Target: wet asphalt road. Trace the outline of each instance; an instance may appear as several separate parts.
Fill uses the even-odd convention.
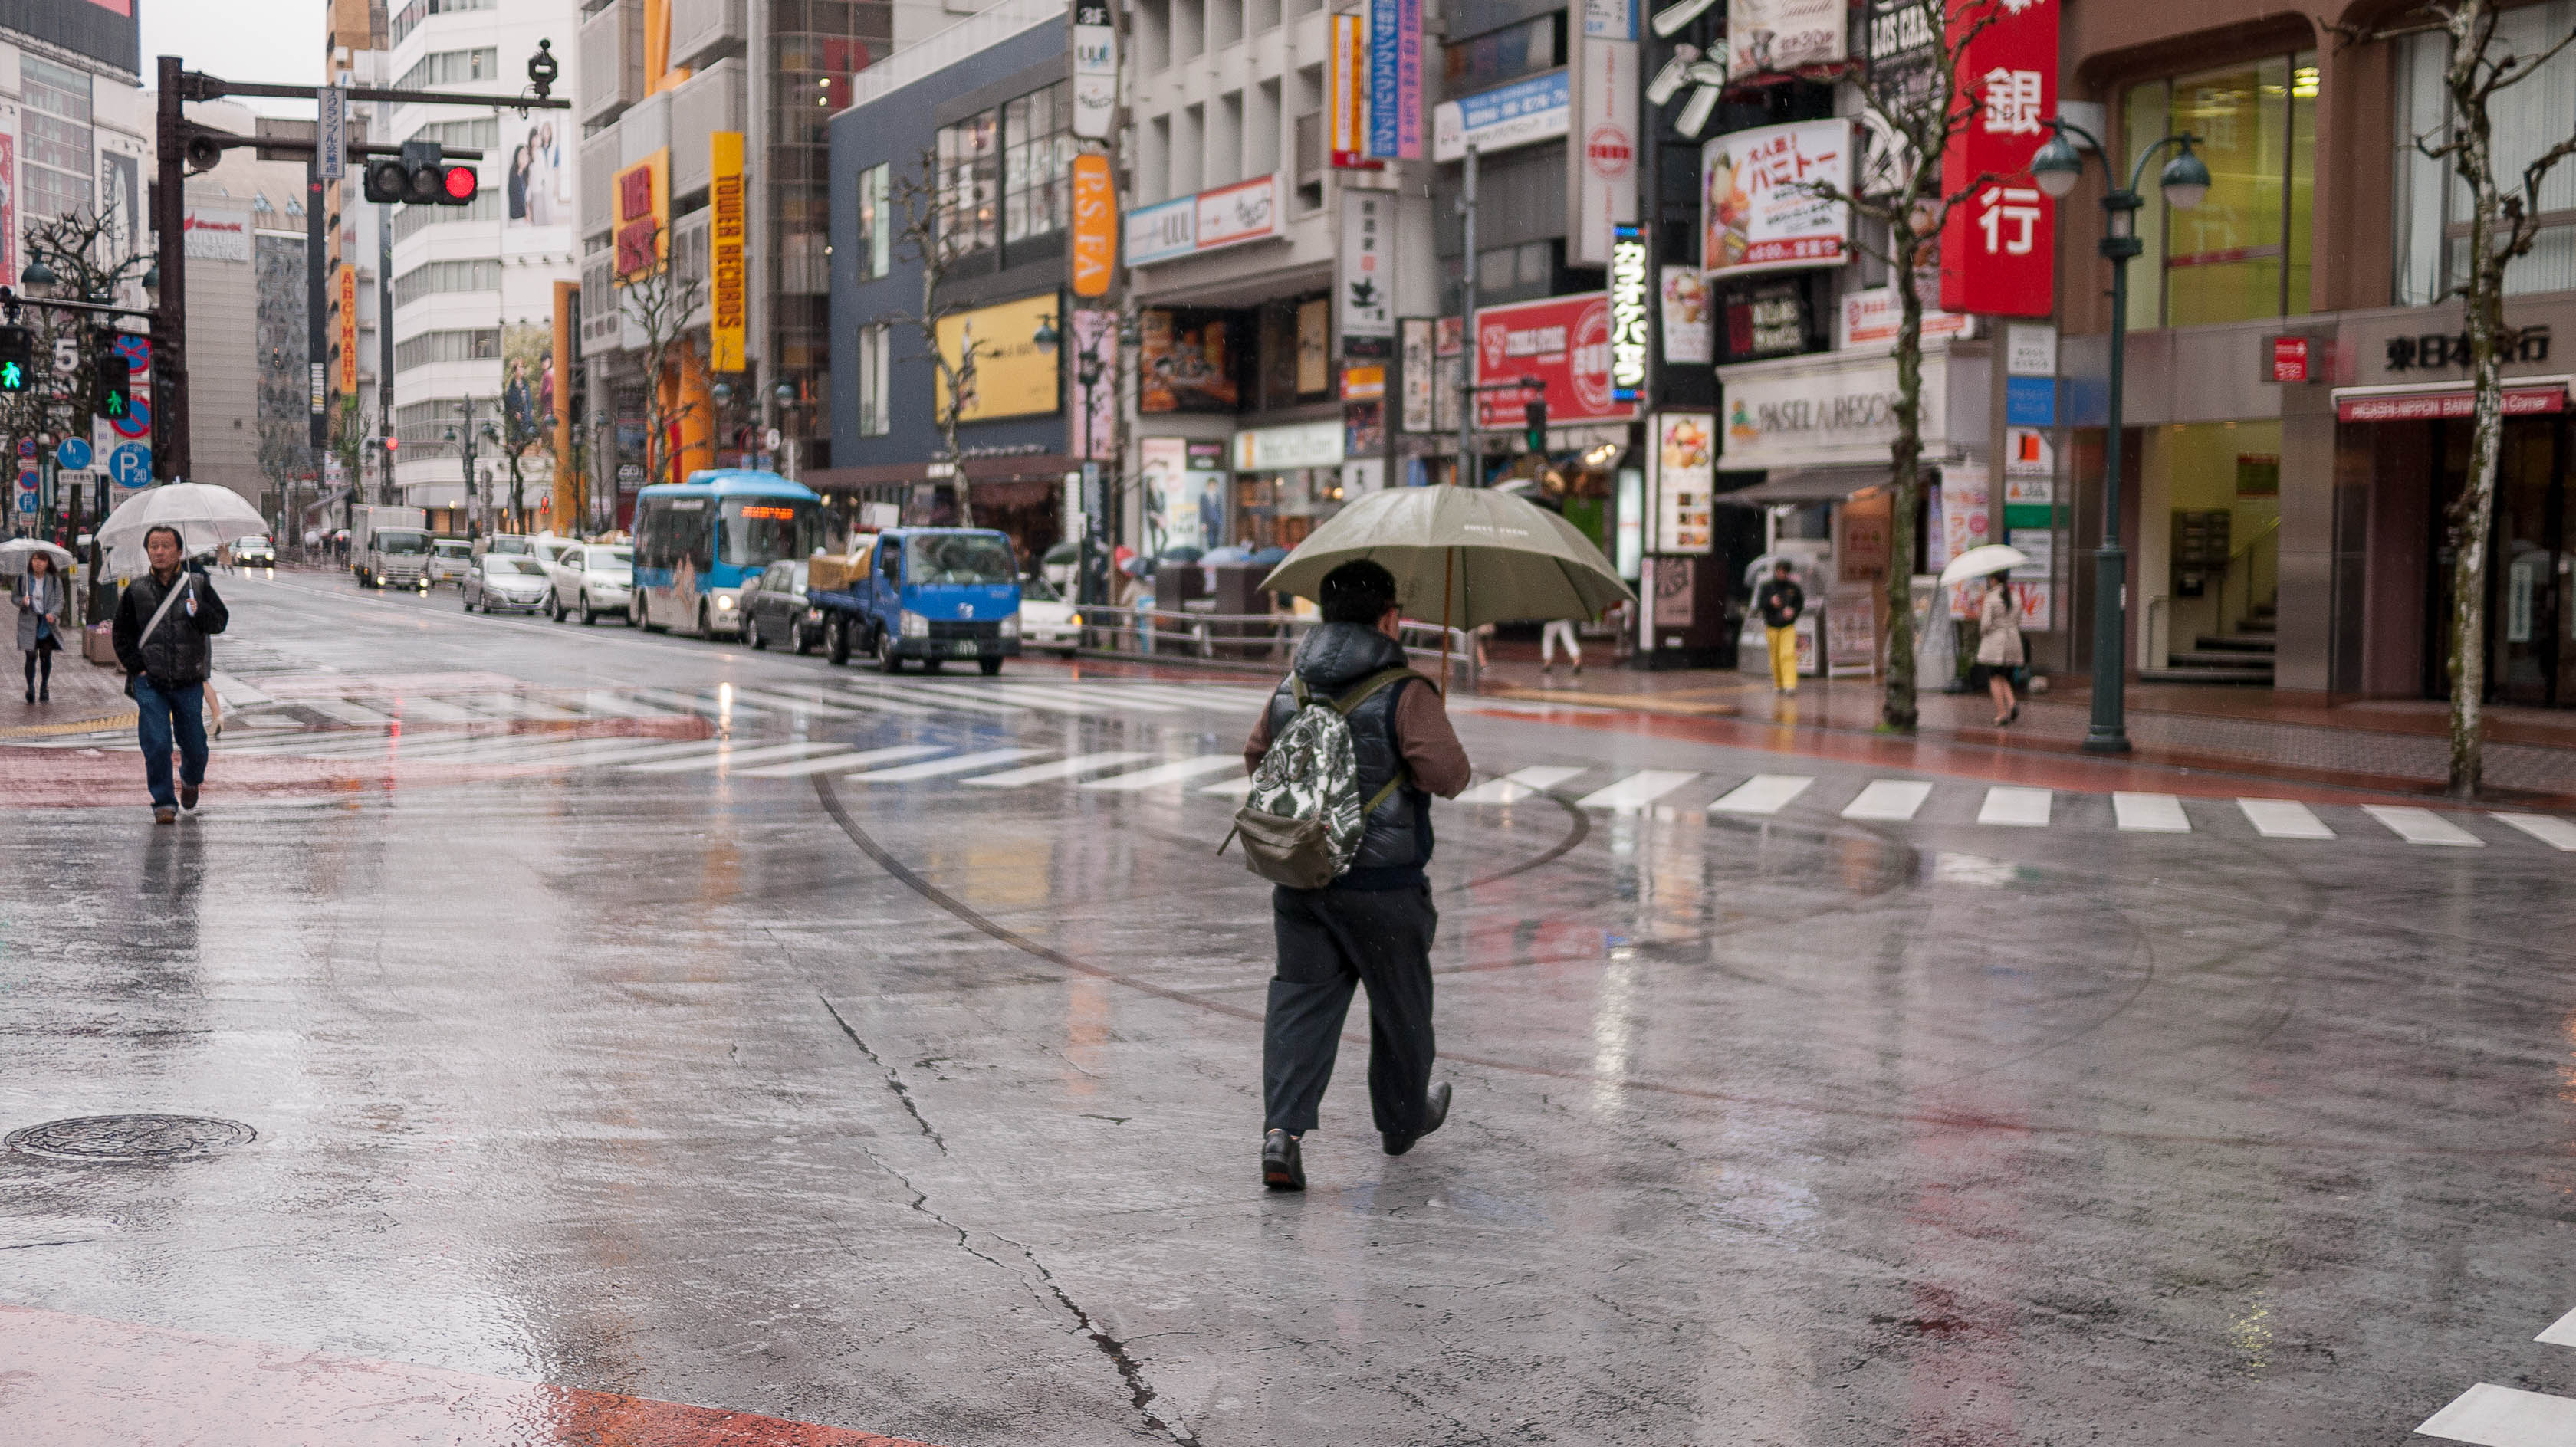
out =
[[[455,598],[365,598],[328,573],[229,582],[236,621],[218,665],[270,702],[237,709],[202,819],[154,830],[135,784],[18,815],[0,836],[0,1129],[119,1110],[208,1114],[254,1125],[256,1143],[174,1165],[86,1165],[0,1154],[0,1303],[851,1426],[957,1447],[1042,1443],[2393,1443],[2474,1382],[2576,1391],[2576,1354],[2531,1338],[2576,1302],[2571,855],[2472,815],[2473,848],[2412,844],[2343,803],[2313,803],[2333,840],[2262,838],[2227,796],[2185,796],[2188,834],[2121,831],[2101,795],[2060,789],[2043,825],[1983,824],[1984,782],[1657,737],[1595,713],[1462,715],[1480,771],[1558,768],[1564,783],[1439,813],[1440,1043],[1459,1098],[1448,1128],[1402,1160],[1377,1153],[1354,1043],[1308,1150],[1311,1192],[1267,1196],[1255,1173],[1267,889],[1224,857],[1227,773],[1083,788],[1241,747],[1252,693],[1015,663],[994,693],[973,676],[899,681],[726,644],[459,614]],[[513,678],[529,699],[624,699],[662,755],[491,755],[488,770],[394,767],[358,699],[406,718],[396,753],[474,726],[384,707],[383,694],[476,700]],[[1864,784],[1904,776],[1935,785],[1910,819],[1843,818]],[[780,769],[839,748],[886,768],[971,758],[972,769],[877,779]],[[1773,814],[1706,810],[1753,773],[1814,779]],[[371,778],[271,745],[376,739]],[[1060,779],[967,783],[1089,752],[1140,756]],[[73,769],[76,752],[8,749],[0,770]],[[259,759],[281,785],[227,795]]]

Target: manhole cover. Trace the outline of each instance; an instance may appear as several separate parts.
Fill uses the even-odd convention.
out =
[[[56,1159],[92,1162],[132,1162],[190,1157],[248,1143],[256,1139],[256,1131],[246,1124],[214,1118],[167,1115],[136,1114],[76,1118],[48,1122],[11,1132],[1,1143],[9,1150]]]

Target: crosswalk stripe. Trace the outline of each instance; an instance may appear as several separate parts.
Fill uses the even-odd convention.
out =
[[[1000,717],[1018,717],[1029,712],[1025,706],[1006,702],[959,695],[954,692],[954,685],[915,684],[899,693],[893,685],[851,682],[842,686],[848,691],[909,703],[923,699],[935,701],[935,707],[985,713]]]
[[[1477,786],[1458,795],[1455,803],[1506,804],[1541,793],[1588,771],[1590,766],[1542,766],[1528,767]]]
[[[1136,751],[1112,751],[1079,754],[1067,758],[962,780],[964,785],[988,788],[1006,788],[1073,778],[1121,766],[1151,757],[1148,753]]]
[[[2571,1311],[2558,1319],[2536,1336],[2533,1340],[2545,1344],[2564,1346],[2576,1346],[2576,1311]]]
[[[845,746],[819,741],[800,741],[746,749],[724,748],[713,754],[624,766],[627,772],[659,773],[722,769],[746,765],[771,763],[823,750],[840,748]]]
[[[291,700],[297,705],[337,722],[366,726],[382,726],[392,721],[389,715],[340,697],[308,697]]]
[[[899,745],[864,751],[839,752],[819,757],[737,771],[738,777],[775,778],[809,776],[817,773],[853,770],[946,752],[945,746],[937,745]]]
[[[2576,852],[2576,824],[2553,816],[2502,812],[2490,812],[2489,817],[2563,852]]]
[[[439,697],[396,695],[390,702],[394,714],[406,723],[452,723],[485,721],[482,716]]]
[[[1198,792],[1202,795],[1224,797],[1240,800],[1248,798],[1253,782],[1248,775],[1242,778],[1225,781],[1201,788]]]
[[[569,751],[578,752],[600,741],[596,739],[505,735],[486,739],[470,747],[437,751],[419,750],[393,752],[393,762],[417,760],[441,763],[467,763],[530,760],[554,756]]]
[[[633,744],[632,750],[612,754],[605,751],[598,756],[586,756],[581,762],[584,767],[595,767],[613,763],[641,762],[711,752],[723,746],[723,740],[707,739],[677,741],[638,737],[627,740]]]
[[[1234,711],[1242,709],[1256,709],[1271,698],[1270,692],[1218,686],[1190,687],[1157,684],[1143,685],[1121,685],[1101,683],[1086,687],[1096,687],[1103,695],[1136,696],[1203,711]]]
[[[2191,826],[2178,797],[2169,794],[2132,792],[2114,792],[2112,799],[2117,830],[2132,832],[2190,833]]]
[[[1179,760],[1145,769],[1091,781],[1080,786],[1086,790],[1135,792],[1172,783],[1183,783],[1224,769],[1242,767],[1241,756],[1218,754]]]
[[[2261,837],[2316,840],[2331,840],[2338,836],[2306,806],[2295,801],[2241,797],[2236,800],[2241,812]]]
[[[578,711],[524,695],[494,691],[447,696],[450,703],[482,710],[483,719],[502,719],[514,721],[563,721],[581,717]]]
[[[784,698],[825,703],[872,713],[918,718],[929,718],[938,711],[930,706],[904,701],[842,683],[830,689],[795,687],[773,685],[761,691]]]
[[[1754,776],[1709,805],[1710,812],[1768,816],[1775,814],[1800,795],[1816,781],[1810,776],[1763,774]]]
[[[1012,747],[986,750],[869,772],[853,773],[847,776],[856,781],[888,783],[907,782],[956,774],[1000,764],[1009,764],[1045,752],[1041,749]]]
[[[581,708],[590,715],[601,717],[619,717],[633,719],[665,719],[677,716],[668,710],[652,707],[628,698],[619,691],[611,689],[587,689],[580,697]]]
[[[2485,841],[2431,810],[2408,806],[2364,805],[2362,809],[2408,843],[2456,847],[2484,847]]]
[[[1640,809],[1698,777],[1697,771],[1649,770],[1635,772],[1577,800],[1579,807],[1621,810]]]
[[[773,710],[735,701],[730,709],[726,709],[712,693],[702,694],[659,688],[636,689],[636,696],[660,702],[684,712],[714,717],[725,714],[735,718],[765,717]]]
[[[2004,786],[1993,786],[1988,789],[1976,821],[1982,825],[2022,827],[2046,827],[2050,822],[2052,793],[2050,789]]]
[[[765,689],[745,688],[737,686],[733,696],[738,700],[749,700],[757,704],[773,705],[785,711],[818,713],[853,717],[867,711],[863,706],[851,702],[780,693]]]
[[[1024,702],[1036,707],[1073,712],[1089,716],[1114,716],[1127,713],[1173,713],[1182,711],[1178,704],[1140,697],[1109,697],[1095,691],[1083,691],[1028,684],[1001,684],[993,687],[994,695],[1007,701]]]
[[[2489,1447],[2560,1447],[2576,1440],[2576,1400],[2479,1382],[2420,1425],[2415,1434]]]
[[[647,757],[669,757],[657,744],[641,744],[635,738],[593,737],[564,741],[561,745],[515,750],[496,749],[487,754],[450,755],[422,761],[435,765],[455,763],[550,769],[569,767],[593,767],[612,762],[635,762]],[[398,756],[396,763],[412,761]]]
[[[1851,820],[1897,822],[1910,821],[1928,798],[1932,786],[1929,782],[1906,780],[1876,780],[1869,783],[1841,813],[1840,817]]]

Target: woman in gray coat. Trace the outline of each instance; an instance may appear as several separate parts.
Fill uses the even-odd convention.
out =
[[[17,642],[25,656],[26,702],[49,701],[51,658],[61,648],[60,633],[68,601],[64,578],[55,571],[51,554],[39,551],[28,556],[28,575],[17,592]]]

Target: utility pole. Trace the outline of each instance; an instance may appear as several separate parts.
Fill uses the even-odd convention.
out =
[[[1476,383],[1477,340],[1476,335],[1477,273],[1476,236],[1479,153],[1471,139],[1462,157],[1462,193],[1458,204],[1463,224],[1461,282],[1462,331],[1460,346],[1461,411],[1457,453],[1452,480],[1454,485],[1469,486],[1481,478],[1481,456],[1476,454],[1476,411],[1480,396]]]

